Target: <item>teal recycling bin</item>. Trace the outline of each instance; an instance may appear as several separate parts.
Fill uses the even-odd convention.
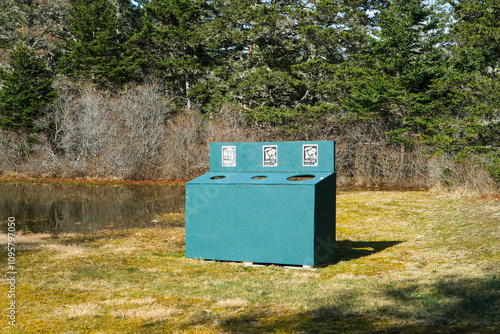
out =
[[[335,145],[334,141],[302,142],[217,143],[210,144],[210,171],[186,184],[186,257],[198,259],[309,266],[320,266],[333,262],[335,258],[335,208],[336,202]]]

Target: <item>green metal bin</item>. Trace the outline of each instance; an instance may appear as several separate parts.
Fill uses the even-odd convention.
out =
[[[333,262],[335,258],[335,207],[336,203],[335,144],[332,140],[312,142],[211,143],[210,148],[210,171],[186,184],[186,257],[199,259],[310,266],[320,266]]]

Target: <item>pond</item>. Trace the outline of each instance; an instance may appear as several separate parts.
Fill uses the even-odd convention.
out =
[[[7,217],[14,217],[16,221],[16,230],[35,233],[87,233],[94,232],[104,229],[121,229],[125,228],[154,226],[157,221],[155,217],[166,213],[177,212],[182,212],[184,208],[184,186],[178,185],[156,184],[82,184],[60,183],[6,182],[0,182],[1,231],[6,232]]]

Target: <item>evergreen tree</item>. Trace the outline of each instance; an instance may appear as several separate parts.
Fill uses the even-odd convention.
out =
[[[243,26],[237,27],[243,35],[247,54],[243,58],[242,67],[233,77],[235,85],[234,93],[241,97],[239,102],[251,110],[251,115],[257,120],[266,120],[276,124],[282,124],[291,116],[292,110],[296,105],[303,89],[301,82],[292,73],[292,66],[298,62],[301,54],[301,45],[296,22],[294,16],[298,8],[297,1],[256,1],[250,5],[245,4],[242,11],[238,13],[239,22],[245,22]]]
[[[316,117],[318,112],[341,112],[345,107],[346,102],[352,88],[360,84],[369,73],[365,71],[369,68],[359,60],[359,56],[369,52],[369,44],[376,17],[370,14],[374,10],[373,5],[370,1],[358,0],[324,0],[320,1],[312,1],[300,11],[298,24],[303,45],[303,55],[300,63],[293,67],[294,73],[303,81],[307,88],[306,93],[301,97],[302,105],[312,112],[311,116]]]
[[[461,69],[469,72],[471,71],[490,72],[500,67],[500,23],[498,19],[500,15],[500,2],[497,0],[458,0],[449,3],[453,6],[453,16],[456,21],[453,25],[452,29],[454,40],[457,47],[455,50],[459,60],[457,64]]]
[[[116,0],[112,2],[105,0],[72,0],[72,6],[69,12],[68,22],[67,26],[72,36],[66,42],[65,48],[67,52],[61,56],[60,63],[61,72],[69,76],[88,79],[100,85],[109,86],[121,85],[133,79],[137,70],[139,69],[142,58],[137,56],[138,52],[134,43],[135,41],[132,34],[133,26],[123,24],[129,20],[123,18],[126,14],[130,14],[131,9],[123,7],[123,1]]]
[[[409,135],[423,133],[433,134],[440,131],[442,117],[446,117],[447,110],[441,110],[444,93],[435,88],[435,84],[445,76],[448,64],[446,53],[442,46],[444,32],[443,17],[435,11],[434,7],[421,0],[394,0],[387,7],[381,8],[377,18],[377,24],[380,28],[370,44],[368,53],[360,55],[357,60],[363,69],[360,76],[352,76],[353,86],[345,104],[348,110],[359,117],[384,117],[392,128],[391,136],[394,141],[410,145]]]
[[[291,130],[313,121],[322,114],[335,111],[339,109],[341,95],[345,93],[346,88],[341,77],[350,71],[352,56],[365,50],[374,18],[368,14],[373,5],[370,1],[361,0],[283,1],[216,1],[216,6],[220,14],[212,23],[213,34],[219,42],[221,53],[226,59],[225,67],[218,72],[224,76],[218,80],[211,80],[219,87],[218,92],[225,91],[224,100],[232,100],[247,108],[249,116],[258,121],[265,121],[275,125],[287,125]]]
[[[436,139],[431,142],[439,151],[450,151],[456,153],[458,158],[474,155],[479,163],[483,165],[500,182],[500,24],[498,20],[500,13],[500,3],[495,0],[478,1],[480,0],[466,1],[459,0],[452,2],[454,22],[452,26],[449,43],[453,48],[452,58],[454,67],[450,68],[448,75],[439,88],[446,89],[450,92],[447,101],[449,108],[453,108],[452,117],[443,122],[446,126],[446,130]]]
[[[10,70],[8,71],[0,70],[0,79],[3,80],[0,92],[0,125],[5,128],[34,130],[34,126],[33,122],[41,113],[45,111],[55,97],[56,93],[51,86],[54,77],[47,71],[45,62],[38,60],[34,55],[34,51],[30,50],[25,44],[19,44],[14,50],[9,60]]]
[[[211,32],[206,27],[213,17],[213,7],[209,2],[194,0],[154,0],[147,3],[144,8],[147,20],[144,28],[140,35],[149,50],[150,66],[156,74],[165,79],[170,89],[180,97],[185,99],[187,107],[191,109],[191,89],[206,72],[207,67],[213,62],[212,54],[208,52],[207,37]]]
[[[215,59],[223,58],[225,62],[218,62],[211,69],[206,81],[202,80],[203,88],[210,89],[213,93],[210,103],[215,105],[225,100],[241,105],[249,112],[249,116],[258,121],[269,121],[275,124],[286,122],[297,102],[303,88],[291,72],[291,66],[297,62],[301,52],[300,38],[294,18],[299,1],[266,1],[254,0],[250,1],[230,0],[230,1],[213,1],[217,15],[209,25],[210,32],[209,41]]]

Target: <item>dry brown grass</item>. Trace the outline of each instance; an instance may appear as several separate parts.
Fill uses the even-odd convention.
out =
[[[19,277],[16,297],[19,307],[18,325],[7,333],[117,332],[122,333],[161,332],[184,333],[262,333],[333,332],[422,333],[426,332],[483,333],[497,333],[500,329],[500,251],[500,205],[497,199],[480,199],[469,196],[452,196],[420,191],[342,191],[337,194],[337,263],[317,270],[286,269],[279,266],[251,267],[229,262],[208,262],[184,258],[184,229],[176,224],[165,224],[160,227],[119,231],[104,231],[97,234],[67,234],[55,239],[48,235],[18,235],[19,249],[23,249],[18,259]],[[5,295],[6,285],[1,285],[0,295]],[[5,299],[0,299],[0,307],[5,308]]]
[[[99,306],[95,303],[81,303],[83,304],[69,305],[65,305],[61,308],[56,310],[55,315],[61,318],[66,319],[72,319],[82,317],[95,316],[99,314]]]
[[[63,260],[71,258],[75,258],[79,257],[86,256],[88,253],[86,248],[79,245],[57,245],[51,244],[42,246],[50,252],[55,252],[57,253],[56,258],[58,260]]]
[[[237,297],[237,298],[226,299],[220,300],[214,305],[217,307],[223,308],[236,309],[241,308],[249,305],[248,301]]]
[[[145,306],[140,306],[129,309],[124,310],[117,312],[110,313],[115,316],[126,318],[136,318],[141,320],[150,321],[167,321],[171,319],[171,317],[179,313],[179,309],[168,307],[164,307],[160,305],[149,305]]]

